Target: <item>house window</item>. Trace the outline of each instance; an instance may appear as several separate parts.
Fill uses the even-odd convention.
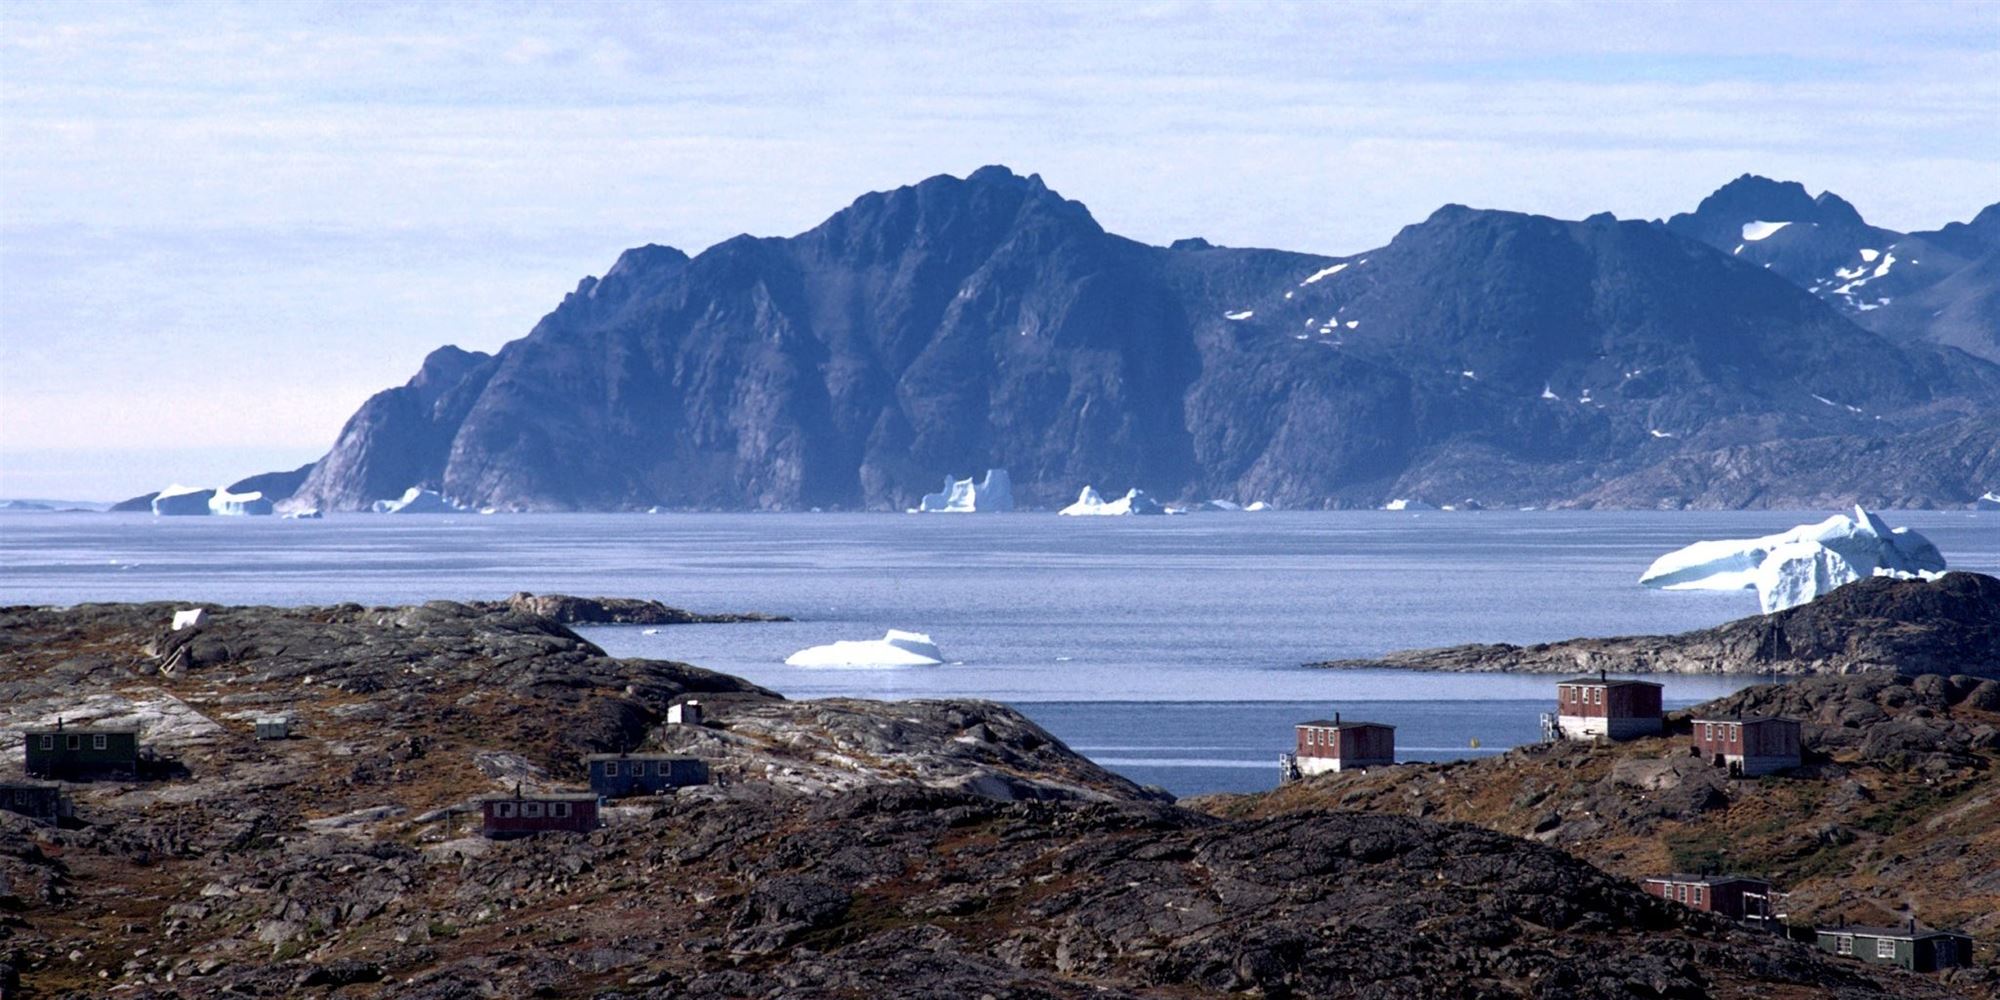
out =
[[[75,735],[66,736],[65,745],[66,749],[71,750],[77,750],[81,748],[81,744],[80,737]]]
[[[543,814],[543,807],[542,803],[524,803],[522,809],[522,814],[524,818],[540,818]]]
[[[494,815],[498,818],[512,818],[515,814],[515,807],[513,803],[496,803]]]
[[[1853,937],[1850,935],[1838,935],[1836,938],[1836,953],[1842,955],[1853,955]]]
[[[1604,698],[1604,689],[1599,688],[1593,691],[1593,699],[1594,703],[1602,705]]]
[[[55,737],[52,735],[42,735],[40,738],[40,749],[45,750],[53,750],[55,747]]]
[[[103,750],[107,748],[107,736],[100,734],[92,736],[92,748],[96,750]]]
[[[1713,725],[1708,723],[1703,723],[1703,736],[1704,740],[1711,740],[1714,738]]]
[[[1878,939],[1876,947],[1876,957],[1883,959],[1892,959],[1896,957],[1896,942],[1891,939]]]
[[[1704,891],[1704,887],[1696,886],[1694,889],[1693,901],[1695,905],[1699,906],[1703,904]]]
[[[555,803],[550,805],[550,816],[557,818],[562,818],[570,815],[570,805],[567,803]]]
[[[619,764],[615,761],[606,761],[604,764],[604,774],[608,777],[615,777],[619,775]]]

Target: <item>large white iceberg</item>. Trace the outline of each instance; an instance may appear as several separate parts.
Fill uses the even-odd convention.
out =
[[[175,484],[159,492],[151,502],[152,512],[157,516],[204,516],[210,513],[210,500],[215,494],[216,490]]]
[[[1122,499],[1107,503],[1093,487],[1087,486],[1082,489],[1076,502],[1058,511],[1059,515],[1074,516],[1162,515],[1167,510],[1143,491],[1137,488],[1131,489]]]
[[[274,513],[274,504],[259,491],[248,491],[241,493],[232,493],[226,488],[216,490],[207,502],[209,514],[228,516],[255,516],[270,515]]]
[[[1640,576],[1641,585],[1660,589],[1757,590],[1764,614],[1806,603],[1840,585],[1870,576],[1927,577],[1943,572],[1947,564],[1938,549],[1924,536],[1907,528],[1890,529],[1880,518],[1857,506],[1852,517],[1839,514],[1816,524],[1798,526],[1786,532],[1752,539],[1698,542],[1660,557]]]
[[[1435,511],[1436,507],[1420,500],[1405,498],[1397,498],[1388,502],[1382,509],[1386,511]]]
[[[954,480],[947,476],[943,492],[924,495],[916,511],[923,512],[969,513],[974,512],[1011,512],[1014,508],[1010,477],[1006,469],[987,469],[983,480],[975,483],[974,479]]]
[[[377,500],[370,506],[373,513],[397,514],[452,513],[462,512],[463,508],[453,504],[436,491],[410,487],[401,498],[394,500]]]
[[[940,665],[944,655],[926,634],[890,629],[881,640],[844,640],[801,650],[785,658],[785,665],[803,667],[863,668]]]

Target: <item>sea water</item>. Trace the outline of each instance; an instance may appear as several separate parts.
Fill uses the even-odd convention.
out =
[[[1757,613],[1755,593],[1659,592],[1634,584],[1653,557],[1694,540],[1767,534],[1824,517],[1824,512],[1482,512],[1207,513],[1182,517],[1071,519],[1051,515],[717,514],[330,516],[322,520],[25,513],[0,515],[0,603],[160,600],[291,605],[499,598],[516,591],[642,597],[703,611],[764,611],[796,617],[792,623],[579,629],[613,654],[675,659],[742,676],[791,697],[989,698],[1014,704],[1079,751],[1134,779],[1182,794],[1270,788],[1295,722],[1332,715],[1396,724],[1401,758],[1434,759],[1495,752],[1538,737],[1538,715],[1552,704],[1552,677],[1311,670],[1307,662],[1466,642],[1532,643],[1581,636],[1679,632]],[[818,670],[783,666],[791,651],[833,640],[879,638],[888,627],[929,633],[951,661],[934,669]],[[1886,519],[1927,533],[1954,567],[2000,573],[2000,512],[1894,512]],[[1669,707],[1710,699],[1757,679],[1663,677]]]

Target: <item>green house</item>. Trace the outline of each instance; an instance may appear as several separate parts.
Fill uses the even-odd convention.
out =
[[[1874,964],[1894,965],[1916,972],[1933,972],[1942,969],[1972,964],[1972,939],[1967,935],[1953,931],[1916,929],[1913,921],[1904,928],[1841,926],[1816,928],[1818,947],[1824,951]]]
[[[24,743],[25,769],[30,778],[85,780],[96,778],[137,778],[139,768],[139,730],[135,727],[67,727],[59,720],[53,728],[28,729]]]

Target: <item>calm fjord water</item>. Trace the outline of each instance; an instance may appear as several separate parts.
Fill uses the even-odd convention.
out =
[[[1757,611],[1754,594],[1648,592],[1633,583],[1652,557],[1693,540],[1765,534],[1824,517],[1826,513],[1492,512],[1280,512],[1075,520],[1048,515],[722,514],[665,515],[335,516],[319,521],[86,514],[0,514],[0,604],[162,599],[275,605],[497,598],[518,590],[646,597],[703,611],[759,610],[796,616],[797,623],[581,630],[614,654],[672,658],[743,676],[793,697],[983,697],[1014,703],[1076,748],[1121,773],[1181,793],[1269,788],[1293,722],[1334,712],[1397,725],[1400,755],[1421,760],[1492,751],[1536,738],[1536,715],[1549,704],[1549,677],[1312,671],[1303,662],[1473,641],[1524,642],[1700,628]],[[781,664],[797,648],[844,638],[877,638],[886,627],[929,632],[954,662],[941,668],[806,671]],[[2000,573],[2000,513],[1898,512],[1887,519],[1927,533],[1956,568]],[[1666,678],[1669,705],[1685,705],[1735,689],[1739,680]]]

